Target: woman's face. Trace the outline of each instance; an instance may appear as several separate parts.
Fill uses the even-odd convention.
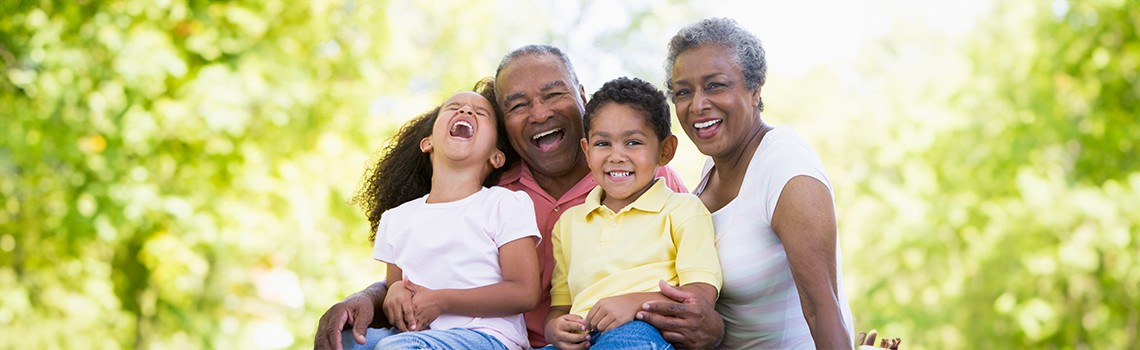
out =
[[[749,138],[762,126],[757,106],[760,100],[760,91],[747,89],[741,72],[736,64],[731,50],[717,44],[705,44],[685,51],[678,55],[674,62],[673,75],[674,102],[678,119],[689,138],[693,141],[700,152],[709,156],[727,156],[746,144]]]

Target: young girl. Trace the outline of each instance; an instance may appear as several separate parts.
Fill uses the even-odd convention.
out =
[[[409,122],[394,136],[383,157],[368,173],[356,200],[364,205],[373,229],[374,258],[387,263],[388,291],[382,307],[388,319],[401,333],[384,338],[377,349],[521,349],[529,345],[522,314],[535,306],[539,297],[539,272],[535,247],[541,237],[535,222],[533,204],[526,194],[488,186],[495,183],[510,155],[510,145],[497,124],[492,81],[486,78],[471,91],[456,93],[436,109]]]

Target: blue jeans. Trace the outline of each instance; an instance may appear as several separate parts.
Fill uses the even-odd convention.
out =
[[[603,333],[594,332],[590,332],[591,350],[629,349],[640,350],[673,350],[673,346],[664,340],[656,328],[642,321],[634,320],[619,327]],[[555,350],[552,344],[540,350]]]
[[[455,350],[476,349],[499,350],[508,350],[497,338],[482,332],[460,328],[453,328],[446,330],[429,330],[413,332],[407,332],[391,335],[383,338],[375,348],[377,350],[405,350],[428,349]]]
[[[385,328],[381,329],[373,328],[368,328],[366,334],[366,343],[363,345],[358,344],[354,341],[352,330],[342,331],[342,348],[345,350],[373,350],[380,341],[399,332],[392,328]]]

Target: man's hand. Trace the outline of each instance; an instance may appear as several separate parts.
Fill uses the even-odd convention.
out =
[[[641,311],[637,313],[636,318],[652,325],[658,329],[665,340],[680,348],[689,348],[694,349],[715,347],[723,339],[724,331],[724,325],[723,320],[715,310],[712,302],[696,293],[684,290],[670,285],[663,281],[659,281],[662,294],[677,302],[669,302],[651,301],[644,304]]]
[[[375,309],[379,304],[376,300],[384,300],[386,289],[383,283],[376,283],[361,292],[351,295],[344,300],[335,304],[323,314],[319,321],[318,328],[314,341],[314,349],[321,350],[342,350],[341,332],[351,326],[354,340],[359,344],[364,344],[367,329],[374,320]]]
[[[403,281],[397,281],[388,287],[388,292],[383,303],[383,309],[388,319],[399,331],[403,332],[419,330],[415,321],[415,315],[411,300],[413,296],[411,292],[406,289]]]
[[[441,300],[437,296],[434,290],[421,286],[415,284],[405,277],[403,284],[404,288],[412,294],[410,302],[415,317],[412,319],[413,330],[420,330],[427,329],[433,321],[442,314],[444,308]]]
[[[586,325],[584,319],[580,316],[573,314],[564,314],[547,322],[545,328],[546,340],[560,350],[579,350],[590,348],[589,336],[586,332]]]

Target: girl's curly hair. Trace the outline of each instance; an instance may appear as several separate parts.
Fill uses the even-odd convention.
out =
[[[436,106],[432,110],[420,115],[403,125],[397,133],[389,137],[385,146],[370,159],[360,184],[350,203],[359,206],[370,222],[369,241],[374,242],[377,228],[382,214],[388,210],[428,194],[431,188],[432,167],[430,155],[421,151],[419,146],[422,139],[430,136],[442,106]],[[510,144],[503,123],[492,117],[496,122],[497,148],[504,153],[506,160],[504,166],[493,170],[483,182],[483,186],[488,187],[496,185],[503,172],[517,162],[519,157]],[[494,81],[490,78],[483,78],[471,89],[491,102],[495,115],[501,115],[501,111],[494,94]]]

